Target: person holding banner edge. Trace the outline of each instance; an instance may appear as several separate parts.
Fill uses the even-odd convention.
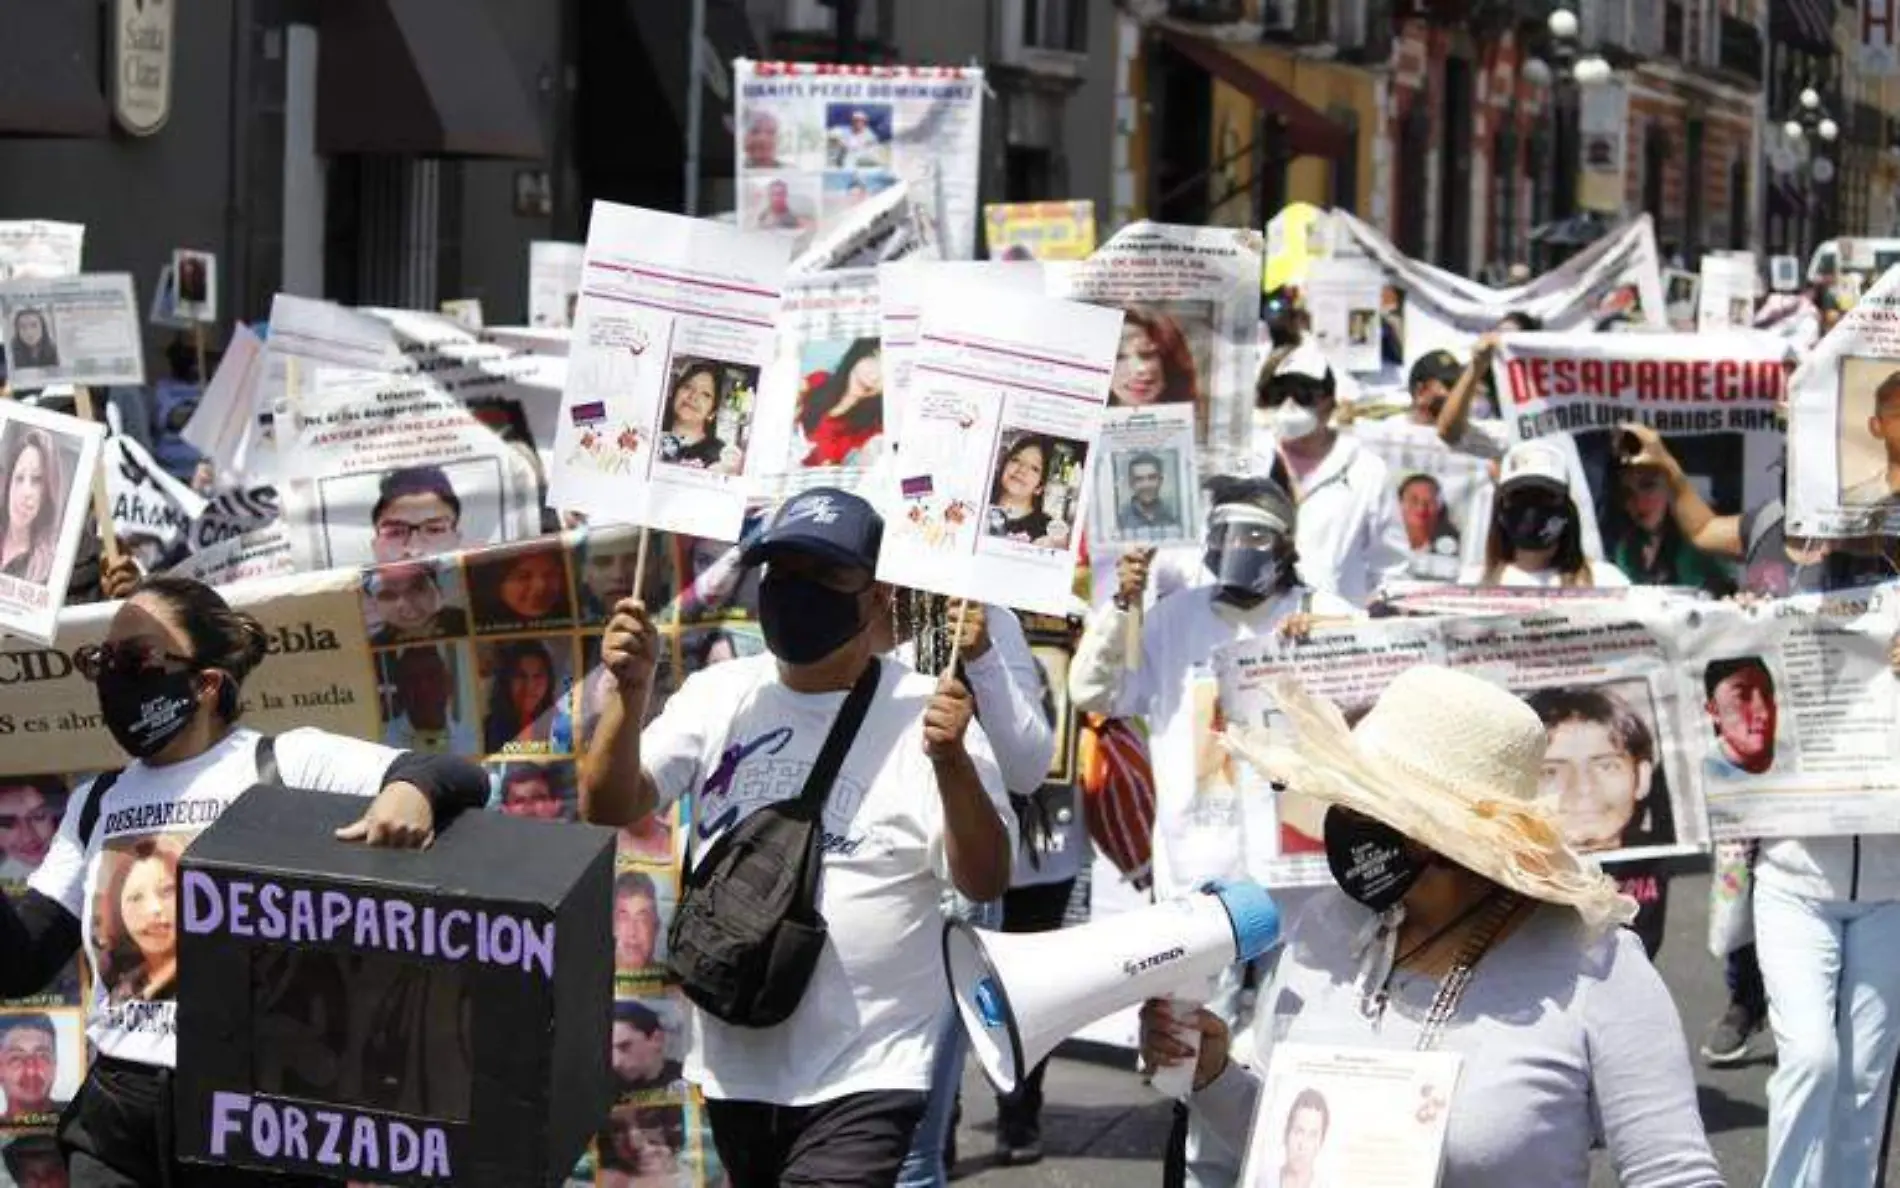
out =
[[[239,724],[242,683],[265,657],[265,632],[255,619],[234,610],[209,586],[182,578],[158,577],[144,580],[114,617],[103,644],[83,650],[79,670],[96,685],[105,726],[133,760],[124,770],[88,782],[75,793],[51,850],[22,898],[0,897],[0,997],[23,997],[51,981],[85,941],[89,957],[98,960],[92,922],[116,912],[116,905],[85,902],[130,852],[126,844],[182,836],[175,822],[164,835],[114,820],[208,821],[251,785],[274,774],[290,786],[363,795],[369,802],[361,819],[337,832],[340,840],[409,848],[428,845],[439,822],[486,801],[488,784],[480,769],[462,759],[418,756],[307,728],[270,740]],[[220,1188],[261,1182],[299,1184],[300,1178],[181,1164],[172,1157],[170,1071],[177,1059],[168,994],[152,994],[153,1010],[119,1015],[105,1011],[110,987],[95,975],[87,1029],[98,1057],[58,1130],[73,1188]]]

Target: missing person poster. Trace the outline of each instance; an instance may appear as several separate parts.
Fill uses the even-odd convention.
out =
[[[1229,645],[1214,654],[1224,721],[1245,730],[1281,730],[1269,687],[1280,676],[1296,676],[1309,690],[1338,704],[1350,723],[1364,715],[1398,672],[1422,662],[1462,669],[1512,691],[1541,716],[1550,738],[1539,791],[1554,804],[1561,829],[1572,847],[1608,864],[1697,852],[1710,844],[1700,782],[1685,750],[1687,707],[1676,685],[1667,619],[1605,607],[1553,605],[1517,616],[1392,619],[1363,624],[1322,626],[1301,642],[1266,636]],[[1244,792],[1242,821],[1249,876],[1271,886],[1325,885],[1328,880],[1319,806],[1291,791],[1271,794],[1244,760],[1230,759]]]
[[[754,492],[774,500],[814,485],[856,490],[888,450],[879,269],[862,268],[795,276],[787,280],[778,319],[777,355],[762,377],[754,440],[759,456]]]
[[[888,431],[901,427],[903,403],[909,388],[911,367],[917,352],[924,305],[934,289],[945,284],[964,286],[978,284],[1024,294],[1041,295],[1044,291],[1044,270],[1036,262],[946,261],[907,259],[879,266],[879,327],[886,390],[890,398],[890,410],[886,417]]]
[[[996,260],[1081,260],[1096,249],[1096,225],[1094,203],[1090,200],[1022,203],[989,203],[984,208],[986,246],[989,258]]]
[[[1802,362],[1791,378],[1789,400],[1787,530],[1793,536],[1836,538],[1870,535],[1900,535],[1900,269],[1893,269],[1874,284]]]
[[[737,88],[734,115],[737,150],[738,224],[742,229],[788,233],[816,233],[845,219],[854,209],[902,180],[941,232],[944,257],[968,260],[976,255],[978,173],[984,88],[983,71],[976,67],[852,66],[789,62],[740,61],[734,63]]]
[[[1744,252],[1733,255],[1705,255],[1700,263],[1696,330],[1703,333],[1728,330],[1744,330],[1753,327],[1759,282],[1753,253]]]
[[[1900,825],[1900,735],[1895,735],[1896,685],[1889,652],[1900,625],[1900,605],[1887,587],[1797,597],[1746,607],[1723,601],[1678,608],[1671,620],[1683,658],[1677,670],[1689,761],[1700,772],[1712,833],[1717,840],[1898,833]]]
[[[1367,450],[1387,463],[1392,518],[1404,530],[1408,577],[1419,581],[1456,582],[1464,565],[1482,562],[1490,505],[1491,476],[1486,460],[1445,445],[1433,427],[1413,424],[1401,418],[1354,421],[1350,431]]]
[[[188,550],[190,526],[206,511],[206,499],[167,473],[138,441],[118,433],[105,438],[103,463],[106,469],[107,493],[114,530],[148,571],[156,570],[161,559]]]
[[[1785,439],[1775,412],[1783,396],[1785,344],[1757,331],[1692,334],[1662,333],[1605,335],[1525,333],[1503,337],[1495,357],[1494,375],[1502,419],[1518,441],[1565,434],[1574,441],[1601,527],[1605,557],[1639,583],[1695,586],[1725,594],[1733,585],[1715,562],[1694,549],[1675,527],[1668,484],[1655,471],[1621,465],[1620,458],[1637,443],[1617,427],[1630,422],[1653,429],[1680,464],[1689,480],[1717,515],[1740,515],[1778,498]]]
[[[194,323],[215,323],[218,319],[217,258],[212,252],[180,248],[173,251],[171,269],[173,285],[172,313],[179,318]]]
[[[1201,485],[1194,444],[1193,410],[1185,405],[1109,409],[1103,415],[1099,448],[1102,463],[1095,468],[1095,492],[1090,510],[1089,537],[1091,549],[1098,553],[1179,546],[1199,546],[1202,540]]]
[[[531,327],[554,329],[572,327],[580,288],[584,247],[580,244],[557,241],[532,241],[529,246],[529,286],[527,302],[528,322]]]
[[[1283,1042],[1272,1046],[1239,1184],[1249,1188],[1350,1185],[1354,1188],[1439,1188],[1445,1145],[1464,1056],[1456,1053],[1388,1050]]]
[[[1680,269],[1665,269],[1662,274],[1666,317],[1670,329],[1679,332],[1691,332],[1696,330],[1699,316],[1699,296],[1701,280],[1699,274]]]
[[[1180,403],[1196,409],[1196,439],[1204,471],[1225,471],[1249,451],[1259,320],[1262,236],[1258,231],[1139,222],[1123,228],[1084,262],[1050,265],[1049,294],[1116,309],[1126,314],[1117,349],[1110,398],[1111,408]]]
[[[1108,394],[1122,318],[1119,311],[979,287],[943,286],[932,291],[925,306],[900,438],[903,443],[880,503],[886,524],[878,578],[937,593],[1056,615],[1067,615],[1103,410]]]
[[[0,284],[0,319],[8,383],[14,390],[37,390],[57,383],[98,387],[144,384],[143,347],[132,279],[127,273],[102,273],[51,279],[17,279]]]
[[[0,220],[0,283],[21,279],[45,279],[72,276],[80,273],[85,225],[41,220]]]
[[[1309,265],[1302,296],[1315,335],[1329,358],[1355,374],[1379,372],[1383,363],[1381,308],[1385,276],[1375,263],[1362,258],[1317,258]]]
[[[11,400],[0,404],[0,492],[5,494],[0,509],[0,630],[45,644],[52,643],[81,535],[90,529],[93,483],[106,427]]]
[[[569,381],[556,434],[550,504],[606,519],[721,539],[737,540],[753,475],[760,470],[757,415],[762,374],[777,352],[777,321],[791,247],[783,238],[659,212],[597,201],[590,226],[576,331],[569,348]],[[600,480],[603,469],[624,477],[619,488]],[[592,496],[610,494],[604,505]]]

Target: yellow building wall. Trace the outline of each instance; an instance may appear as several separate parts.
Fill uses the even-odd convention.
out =
[[[1224,48],[1325,116],[1334,106],[1352,109],[1357,115],[1357,185],[1351,209],[1362,218],[1371,218],[1371,191],[1374,174],[1374,140],[1383,130],[1383,117],[1376,104],[1375,80],[1370,72],[1348,65],[1303,59],[1268,45],[1228,44]],[[1214,82],[1212,127],[1208,160],[1212,165],[1253,142],[1257,111],[1250,98],[1223,83]],[[1305,202],[1324,208],[1334,205],[1331,189],[1332,161],[1314,157],[1298,157],[1289,164],[1286,201]],[[1214,202],[1255,176],[1257,157],[1250,152],[1224,170],[1217,168],[1209,180],[1209,200]],[[1250,225],[1253,218],[1251,192],[1222,205],[1209,220],[1223,225]]]

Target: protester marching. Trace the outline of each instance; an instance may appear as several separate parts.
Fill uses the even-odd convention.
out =
[[[716,219],[595,200],[581,242],[534,241],[516,327],[471,295],[427,311],[219,292],[216,254],[179,247],[152,278],[89,269],[84,225],[33,218],[0,230],[0,1188],[216,1188],[223,1185],[920,1186],[1045,1160],[1052,1066],[1082,1044],[1172,1114],[1172,1134],[1145,1155],[1165,1188],[1712,1187],[1725,1184],[1695,1072],[1765,1053],[1764,1188],[1868,1188],[1883,1181],[1900,1044],[1900,402],[1900,271],[1842,268],[1800,293],[1796,261],[1733,252],[1674,267],[1645,214],[1498,288],[1418,260],[1350,211],[1290,205],[1259,229],[1102,219],[1089,201],[979,204],[985,71],[736,61],[729,79],[736,211]],[[1671,917],[1709,876],[1707,945],[1669,957],[1721,970],[1726,1009],[1686,1014],[1657,971]],[[958,1120],[979,1069],[996,1096],[993,1151],[960,1148]],[[149,385],[191,389],[160,442],[134,401]],[[178,348],[154,377],[140,312]]]

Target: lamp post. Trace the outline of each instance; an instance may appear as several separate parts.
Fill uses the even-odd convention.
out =
[[[1553,149],[1548,167],[1551,199],[1549,215],[1553,223],[1560,215],[1575,211],[1577,196],[1573,187],[1569,193],[1560,194],[1566,174],[1562,158],[1567,146],[1573,172],[1581,155],[1581,89],[1609,81],[1615,72],[1609,62],[1598,53],[1580,53],[1580,21],[1574,10],[1557,6],[1545,21],[1544,57],[1531,57],[1522,68],[1525,80],[1544,90],[1549,99]],[[1564,108],[1574,108],[1577,131],[1576,142],[1566,146],[1564,134]]]
[[[1788,140],[1804,148],[1806,159],[1800,163],[1803,183],[1804,207],[1800,230],[1795,237],[1794,250],[1804,259],[1811,255],[1820,238],[1817,184],[1827,184],[1835,178],[1836,165],[1832,160],[1823,155],[1824,148],[1837,140],[1840,132],[1837,122],[1827,113],[1817,90],[1810,86],[1802,89],[1797,98],[1797,109],[1784,121],[1782,129]]]

